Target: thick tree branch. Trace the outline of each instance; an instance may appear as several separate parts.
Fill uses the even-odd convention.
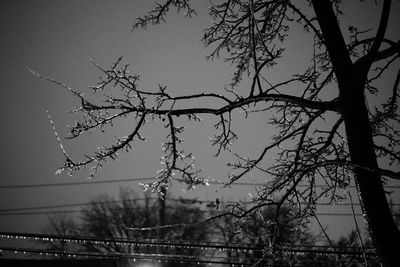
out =
[[[384,38],[388,23],[391,6],[391,0],[384,0],[383,2],[383,6],[379,25],[375,39],[366,57],[370,59],[370,63],[372,63],[372,61],[375,57]]]
[[[338,80],[343,80],[347,79],[349,70],[351,68],[352,64],[344,39],[337,21],[337,18],[333,10],[332,6],[331,1],[327,0],[312,0],[312,2],[325,42],[334,70]]]
[[[378,61],[386,59],[396,54],[400,54],[400,41],[398,41],[398,42],[383,50],[376,52],[373,58],[371,59],[374,61]]]
[[[283,102],[300,106],[310,109],[315,110],[322,110],[337,111],[337,103],[336,99],[329,101],[313,101],[309,100],[299,97],[289,95],[279,94],[263,94],[260,95],[249,97],[233,102],[220,108],[215,109],[211,108],[199,108],[177,109],[169,110],[171,109],[159,110],[147,110],[148,114],[164,115],[169,113],[172,115],[176,116],[192,114],[210,114],[219,115],[235,110],[233,109],[241,108],[245,106],[261,102]],[[137,112],[143,112],[146,111],[142,108],[132,107],[131,110]]]

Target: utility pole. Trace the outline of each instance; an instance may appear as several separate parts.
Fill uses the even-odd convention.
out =
[[[166,215],[165,211],[166,207],[166,191],[167,191],[165,186],[162,186],[160,190],[158,201],[159,201],[159,226],[163,226],[166,224],[166,220],[165,215]],[[164,239],[164,229],[160,228],[162,229],[159,228],[157,232],[158,238],[159,239]]]

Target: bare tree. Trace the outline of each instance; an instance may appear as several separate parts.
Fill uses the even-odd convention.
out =
[[[313,234],[307,223],[303,221],[301,217],[296,219],[292,216],[298,212],[284,205],[280,210],[279,219],[279,224],[275,223],[276,212],[270,207],[259,208],[258,212],[246,218],[239,223],[234,216],[225,216],[219,220],[213,222],[213,236],[228,246],[232,246],[238,244],[251,249],[245,249],[241,251],[229,250],[224,251],[227,260],[234,259],[238,259],[242,263],[252,263],[253,265],[270,266],[380,266],[378,259],[372,250],[370,241],[360,242],[359,234],[354,230],[347,236],[340,237],[338,241],[320,242],[323,234]],[[271,246],[274,242],[278,246]],[[211,210],[211,215],[216,213]]]
[[[291,214],[296,212],[285,206],[281,208],[279,215],[280,224],[273,223],[276,212],[270,207],[260,208],[257,213],[252,214],[240,222],[233,216],[229,215],[225,216],[219,220],[213,222],[214,233],[214,237],[223,242],[228,246],[232,246],[232,244],[245,244],[256,249],[241,252],[228,250],[225,252],[228,259],[236,257],[244,263],[249,262],[255,265],[259,264],[262,266],[271,266],[275,264],[278,266],[303,263],[302,258],[295,253],[290,254],[284,253],[280,250],[272,251],[274,247],[270,245],[274,243],[282,248],[293,245],[304,246],[315,244],[316,236],[313,236],[303,220],[300,217],[297,221]],[[216,212],[211,210],[212,215]]]
[[[48,232],[55,233],[62,236],[70,236],[77,235],[79,231],[79,228],[76,222],[71,218],[65,215],[59,215],[57,216],[49,217],[49,221],[45,228],[41,232]],[[42,242],[48,249],[62,251],[67,251],[72,249],[76,249],[76,244],[70,244],[64,240],[53,240],[53,242]]]
[[[59,82],[37,74],[64,87],[81,101],[81,105],[76,111],[83,114],[83,120],[72,126],[71,135],[75,138],[86,132],[102,129],[118,118],[127,118],[135,123],[135,127],[127,136],[119,138],[115,144],[103,148],[81,161],[75,161],[63,150],[66,160],[61,170],[77,170],[90,165],[94,173],[107,159],[116,159],[118,151],[129,151],[134,143],[144,139],[141,133],[145,124],[160,121],[169,132],[163,147],[165,168],[160,171],[157,182],[147,185],[162,194],[175,173],[189,186],[206,183],[199,170],[195,168],[191,151],[185,151],[182,136],[185,128],[179,124],[182,117],[198,122],[203,114],[215,116],[218,121],[215,125],[215,135],[211,142],[217,148],[217,157],[221,153],[233,153],[238,159],[230,165],[232,172],[227,178],[227,183],[231,184],[246,176],[252,171],[258,171],[272,181],[264,185],[254,199],[254,205],[247,209],[232,206],[230,213],[239,218],[252,214],[262,207],[269,205],[275,206],[277,213],[284,204],[297,205],[298,213],[305,216],[312,214],[316,204],[322,196],[329,194],[333,200],[339,196],[336,189],[345,188],[354,178],[373,242],[385,266],[397,266],[398,248],[392,244],[400,244],[400,235],[387,201],[384,184],[389,179],[400,179],[399,173],[394,170],[400,163],[400,133],[397,129],[399,123],[398,100],[400,73],[398,69],[398,60],[400,53],[400,41],[386,35],[389,22],[392,1],[384,0],[377,10],[381,9],[379,23],[375,30],[367,30],[361,25],[350,25],[347,30],[340,27],[348,14],[343,15],[341,1],[330,0],[293,1],[287,0],[225,0],[218,4],[211,3],[209,11],[214,23],[205,30],[203,38],[205,45],[212,48],[210,59],[222,56],[236,67],[232,81],[226,88],[226,94],[202,93],[176,96],[161,84],[157,90],[145,90],[138,87],[139,76],[129,72],[128,65],[123,66],[120,59],[108,69],[95,64],[104,75],[99,83],[92,87],[95,93],[104,94],[104,102],[99,104],[88,99],[81,93]],[[270,116],[270,124],[276,127],[276,134],[260,153],[249,158],[232,152],[230,147],[238,138],[232,127],[235,122],[232,115],[235,110],[241,110],[244,114],[261,113]],[[298,69],[295,73],[286,73],[289,78],[273,83],[266,78],[267,70],[277,68],[288,46],[285,39],[300,28],[301,35],[309,35],[313,49],[306,67]],[[188,17],[196,13],[187,0],[169,0],[155,6],[148,14],[138,19],[133,28],[140,28],[163,21],[168,11],[173,7],[183,11]],[[391,88],[381,88],[379,82],[386,71],[391,77]],[[207,100],[209,105],[192,107],[195,100]],[[384,96],[390,94],[382,104],[375,101],[377,95]],[[323,182],[326,186],[324,191],[316,190],[316,182]],[[271,153],[276,160],[271,164],[269,160]]]
[[[136,241],[143,242],[153,240],[158,237],[157,229],[152,228],[158,225],[159,218],[157,213],[159,202],[148,194],[143,198],[138,198],[138,194],[127,188],[123,188],[120,193],[120,199],[117,200],[106,194],[95,196],[86,209],[82,210],[79,222],[65,216],[50,218],[49,223],[44,231],[48,233],[63,236],[67,239],[74,236],[81,237],[97,238],[116,242],[88,242],[76,244],[63,240],[54,242],[40,241],[48,247],[60,251],[73,253],[73,251],[84,252],[106,253],[155,254],[171,255],[171,259],[173,263],[173,256],[180,255],[189,255],[192,262],[199,260],[204,252],[200,249],[195,247],[165,246],[147,246],[117,241]],[[184,240],[189,240],[194,243],[208,242],[210,230],[210,225],[192,226],[205,220],[204,213],[199,206],[187,204],[175,199],[170,199],[167,206],[165,220],[167,224],[174,225],[178,224],[189,225],[185,227],[172,227],[164,230],[164,240],[157,240],[162,244],[178,244]],[[182,264],[175,262],[173,266],[203,266],[196,263],[188,263]],[[121,257],[119,263],[129,263],[127,258]]]
[[[121,191],[121,201],[117,201],[108,195],[100,195],[92,203],[90,209],[83,211],[81,232],[86,234],[86,235],[108,239],[153,239],[158,237],[157,230],[152,228],[157,226],[159,219],[156,212],[159,208],[159,202],[147,195],[144,199],[138,199],[137,194],[130,190],[125,189]],[[195,224],[201,222],[205,219],[204,214],[199,207],[186,205],[173,200],[171,200],[167,206],[165,220],[168,225],[183,224]],[[209,230],[207,224],[202,227],[176,227],[164,230],[164,238],[169,241],[180,240],[190,240],[194,242],[202,242],[207,240]],[[119,252],[154,252],[155,248],[139,248],[128,245],[112,244],[114,245],[106,244],[101,245],[95,244],[87,244],[86,249],[90,251],[97,251],[102,252],[106,251]],[[194,256],[199,255],[199,251],[195,249],[174,248],[173,252],[179,254],[186,254]],[[165,252],[171,253],[170,249],[165,249]],[[133,230],[146,228],[150,230]]]

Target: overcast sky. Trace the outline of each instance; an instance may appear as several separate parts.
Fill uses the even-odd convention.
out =
[[[200,41],[203,28],[209,24],[207,13],[207,1],[194,1],[199,14],[191,19],[171,13],[166,24],[151,27],[146,31],[130,31],[135,18],[141,15],[152,6],[152,1],[62,1],[58,0],[36,1],[0,1],[0,78],[1,106],[0,155],[1,159],[0,186],[24,184],[48,184],[87,181],[87,173],[76,173],[71,177],[65,174],[54,175],[64,159],[49,122],[47,111],[51,114],[58,132],[63,137],[68,135],[67,125],[73,123],[76,117],[66,112],[79,103],[61,88],[35,77],[27,70],[27,66],[38,72],[59,80],[80,91],[96,83],[101,73],[87,60],[90,55],[100,66],[109,67],[118,57],[123,56],[123,62],[130,64],[131,71],[142,75],[139,85],[146,89],[155,88],[161,83],[167,85],[175,94],[186,94],[205,91],[221,91],[231,78],[232,68],[221,60],[210,61],[204,60],[209,51]],[[98,184],[75,186],[6,189],[0,189],[0,209],[55,205],[85,202],[92,196],[101,193],[117,194],[121,186],[130,186],[140,192],[137,182],[130,183]],[[133,153],[123,154],[117,162],[110,162],[97,175],[95,181],[130,178],[153,177],[160,166],[160,151],[165,133],[160,124],[146,128],[147,142],[136,146]],[[201,124],[190,124],[186,133],[187,148],[194,153],[205,176],[223,180],[227,170],[224,165],[228,158],[216,159],[212,157],[215,150],[209,147],[209,138],[212,134],[212,123],[206,120]],[[246,154],[260,149],[259,143],[267,142],[270,132],[265,119],[260,116],[253,116],[248,120],[242,120],[234,126],[245,141],[235,147]],[[236,186],[226,189],[214,186],[199,189],[193,192],[184,192],[182,186],[176,184],[170,191],[175,195],[212,200],[219,198],[223,200],[235,200],[244,199],[254,192],[254,186]],[[76,159],[102,145],[110,144],[114,135],[125,135],[132,126],[128,121],[121,121],[109,135],[103,136],[90,135],[76,141],[63,140],[66,150]],[[47,218],[42,215],[0,216],[0,231],[37,231]],[[287,59],[294,62],[304,61],[311,48],[306,37],[299,33],[292,35],[287,43],[296,44],[296,49],[287,51]],[[332,218],[325,217],[321,220],[336,232],[341,228],[343,234],[353,227],[347,218],[337,217],[332,225]],[[376,20],[375,8],[358,11],[351,19],[373,24]],[[276,71],[271,79],[288,78],[294,63],[285,62],[287,69]],[[261,177],[251,177],[245,181],[257,183],[265,180]],[[399,10],[397,3],[393,10]]]

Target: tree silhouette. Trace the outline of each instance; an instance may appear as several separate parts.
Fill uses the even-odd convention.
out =
[[[49,222],[41,232],[48,232],[57,234],[63,236],[71,236],[78,235],[79,231],[78,227],[74,219],[70,217],[63,215],[59,215],[57,216],[49,217]],[[51,250],[65,251],[73,249],[77,249],[78,245],[69,243],[64,240],[56,240],[52,242],[42,242],[45,246],[47,248]]]
[[[295,211],[286,206],[281,208],[278,219],[275,218],[276,212],[273,208],[269,207],[260,208],[257,212],[239,220],[233,216],[229,215],[225,216],[220,220],[213,222],[214,237],[228,245],[235,244],[245,244],[258,249],[241,252],[237,251],[226,251],[226,256],[228,260],[236,257],[243,263],[249,263],[262,266],[280,266],[303,264],[302,258],[295,254],[288,256],[287,254],[283,255],[280,251],[271,251],[275,248],[271,244],[281,247],[291,245],[306,246],[315,244],[316,238],[300,218],[298,220],[294,219],[292,215]],[[210,211],[213,216],[215,212]]]
[[[330,244],[318,246],[319,234],[315,235],[304,222],[300,216],[296,221],[291,215],[297,211],[285,206],[281,208],[278,221],[276,217],[276,211],[269,207],[260,208],[256,213],[240,218],[230,215],[223,216],[220,220],[214,220],[207,224],[196,224],[203,221],[206,215],[217,216],[219,212],[215,207],[201,208],[197,205],[202,201],[168,198],[166,222],[171,225],[165,232],[165,240],[156,240],[163,244],[180,245],[176,247],[172,246],[158,247],[152,243],[158,236],[155,228],[150,227],[159,224],[156,210],[159,202],[147,195],[143,198],[137,198],[137,194],[130,190],[124,188],[121,192],[121,199],[117,200],[105,194],[95,197],[87,206],[79,220],[75,221],[66,216],[50,218],[49,223],[44,231],[48,234],[66,238],[58,238],[49,243],[48,240],[40,242],[53,251],[59,251],[67,253],[82,252],[105,254],[115,254],[119,264],[131,266],[132,262],[122,255],[133,255],[137,254],[141,257],[169,256],[171,266],[180,266],[181,257],[189,257],[190,262],[183,262],[181,266],[189,266],[192,261],[213,260],[219,259],[223,264],[273,266],[337,266],[339,262],[343,262],[347,267],[350,263],[361,264],[365,261],[360,255],[370,251],[371,244],[367,241],[364,246],[360,246],[359,235],[354,231],[345,237],[341,237],[334,245],[335,249],[343,254],[339,261]],[[365,258],[366,266],[379,266],[376,257],[366,254]],[[109,241],[107,242],[69,242],[73,239],[81,237]],[[200,244],[211,246],[206,249],[192,247]],[[151,245],[140,245],[140,241],[146,243]],[[139,242],[135,245],[129,242],[122,241]],[[212,249],[212,245],[220,246]],[[171,227],[177,224],[181,227]],[[270,244],[276,244],[275,248]],[[169,266],[165,263],[161,266]],[[194,263],[196,267],[200,263]]]
[[[220,220],[213,222],[213,236],[227,245],[238,244],[245,244],[258,249],[241,252],[228,250],[225,252],[227,259],[239,259],[240,263],[250,263],[256,266],[351,266],[360,266],[380,266],[378,259],[375,254],[371,255],[371,241],[364,241],[362,246],[359,241],[360,237],[356,231],[349,232],[349,235],[340,237],[336,242],[334,241],[323,243],[320,242],[322,234],[316,234],[311,231],[308,224],[303,221],[301,217],[294,219],[292,214],[297,212],[293,209],[285,206],[281,208],[278,221],[276,218],[276,211],[270,207],[262,208],[255,213],[248,217],[242,222],[238,222],[234,216],[225,216]],[[275,247],[270,245],[275,243]]]
[[[145,198],[138,198],[138,194],[129,189],[125,188],[120,192],[120,200],[117,200],[106,194],[99,195],[93,198],[86,209],[82,210],[81,216],[76,221],[68,217],[50,218],[49,225],[43,230],[49,233],[67,237],[71,236],[100,238],[104,240],[134,240],[138,241],[149,240],[155,240],[158,236],[157,230],[151,228],[158,225],[159,220],[157,211],[159,202],[146,193]],[[190,225],[187,227],[175,227],[164,230],[164,238],[169,242],[184,240],[189,240],[194,243],[208,241],[210,230],[208,224],[201,227],[189,226],[204,221],[204,212],[197,206],[184,204],[177,201],[172,201],[167,206],[165,219],[167,224],[171,225],[178,224],[185,224]],[[82,244],[73,244],[63,241],[51,243],[49,248],[61,251],[74,251],[104,253],[129,253],[146,254],[151,255],[156,253],[170,255],[187,255],[191,257],[191,261],[195,262],[203,252],[196,248],[175,247],[135,246],[131,244],[114,242],[102,243],[87,242]],[[127,263],[130,261],[122,257],[119,263]],[[184,266],[191,266],[189,262],[181,265]],[[178,262],[172,266],[181,266]],[[43,242],[47,246],[49,242]],[[195,266],[202,266],[196,263]],[[163,266],[169,266],[164,263]]]
[[[66,160],[61,170],[73,171],[91,165],[93,175],[107,160],[116,158],[119,151],[130,151],[134,143],[144,139],[141,133],[145,124],[160,122],[169,132],[163,146],[164,169],[160,170],[157,182],[147,185],[163,194],[174,173],[190,187],[207,182],[194,165],[192,152],[184,149],[182,118],[199,122],[201,115],[210,115],[218,119],[211,145],[216,146],[217,154],[232,153],[237,159],[229,165],[233,171],[227,176],[227,185],[246,178],[254,170],[270,179],[253,200],[255,204],[246,210],[233,206],[229,214],[242,218],[265,206],[274,206],[277,212],[285,205],[296,205],[299,213],[305,218],[312,213],[321,196],[330,195],[333,201],[340,196],[337,189],[345,188],[354,178],[373,242],[385,266],[396,266],[398,257],[396,244],[400,244],[400,234],[390,210],[383,185],[389,179],[400,179],[399,173],[394,170],[400,163],[400,140],[398,106],[400,74],[397,63],[400,53],[400,42],[385,34],[390,22],[391,0],[382,0],[380,19],[376,29],[367,30],[361,25],[346,25],[345,16],[354,16],[355,7],[343,16],[341,1],[333,0],[290,1],[286,0],[225,0],[218,4],[211,2],[209,12],[213,22],[204,32],[203,42],[211,48],[210,59],[221,57],[236,67],[231,83],[227,85],[225,94],[201,92],[189,95],[175,95],[162,85],[156,90],[140,89],[138,83],[139,76],[131,73],[121,59],[107,69],[95,64],[104,75],[99,83],[92,87],[95,93],[102,94],[104,102],[100,104],[86,98],[84,94],[48,77],[37,75],[64,87],[81,101],[81,105],[76,111],[83,114],[83,119],[71,127],[72,138],[110,125],[120,117],[135,121],[135,127],[127,136],[119,138],[115,144],[103,148],[81,161],[75,161],[63,150]],[[247,116],[259,112],[270,118],[269,122],[276,130],[274,137],[259,153],[249,157],[234,152],[230,149],[234,142],[239,142],[238,134],[234,132],[234,113],[238,109]],[[297,31],[308,37],[312,51],[306,65],[278,81],[270,81],[266,76],[267,72],[279,67],[288,47],[287,38]],[[187,17],[196,14],[187,0],[167,0],[136,21],[133,28],[141,28],[164,21],[167,12],[172,8],[180,9]],[[391,84],[380,85],[384,73],[388,73]],[[315,185],[320,182],[326,185],[324,191],[317,190]],[[276,161],[270,163],[271,153]],[[379,97],[385,101],[374,101]]]

